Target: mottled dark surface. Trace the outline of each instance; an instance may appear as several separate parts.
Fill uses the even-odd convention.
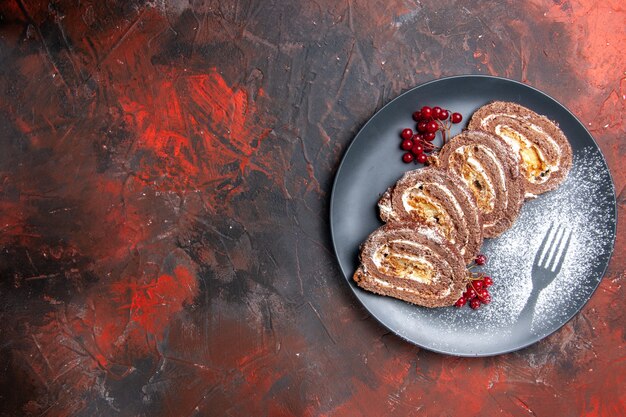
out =
[[[626,10],[621,0],[443,1],[176,1],[1,1],[0,5],[0,416],[314,416],[391,415],[626,416],[625,226],[619,221],[616,250],[604,281],[581,313],[554,335],[523,351],[488,359],[459,359],[423,351],[388,333],[361,308],[342,278],[332,251],[328,225],[329,193],[338,162],[357,130],[374,112],[398,94],[427,80],[462,73],[492,74],[520,80],[545,91],[566,105],[588,126],[607,158],[617,189],[620,220],[625,206],[626,60],[622,51]]]

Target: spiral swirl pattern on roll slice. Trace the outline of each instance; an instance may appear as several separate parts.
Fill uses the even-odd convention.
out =
[[[395,185],[386,191],[378,203],[381,219],[386,222],[416,222],[435,229],[451,243],[457,247],[468,263],[472,260],[480,248],[483,239],[481,218],[471,195],[459,180],[449,175],[444,171],[431,168],[424,168],[407,172]]]
[[[440,167],[461,180],[474,197],[476,205],[482,216],[484,238],[496,237],[512,226],[520,211],[524,198],[523,179],[520,174],[519,165],[511,148],[501,142],[495,135],[482,131],[467,130],[456,136],[443,147],[438,157],[438,163]]]
[[[469,122],[468,129],[478,129],[493,133],[514,150],[520,165],[523,178],[526,197],[533,197],[558,187],[565,179],[572,165],[572,149],[565,135],[557,125],[546,117],[516,103],[498,101],[483,106],[476,111]]]
[[[396,224],[386,224],[373,232],[361,247],[360,259],[361,263],[353,277],[354,281],[362,288],[375,293],[400,299],[415,304],[427,307],[439,307],[452,305],[461,295],[465,287],[465,279],[466,273],[464,260],[457,248],[436,231],[428,227],[416,225],[412,227]]]

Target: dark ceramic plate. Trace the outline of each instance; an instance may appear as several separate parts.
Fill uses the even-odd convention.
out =
[[[331,232],[336,255],[345,278],[359,300],[374,317],[390,330],[410,342],[430,350],[460,356],[488,356],[517,350],[538,341],[560,328],[578,312],[590,298],[604,275],[613,249],[616,229],[616,204],[614,188],[605,160],[591,135],[572,113],[548,95],[519,82],[488,76],[459,76],[433,81],[414,88],[393,100],[373,116],[358,133],[346,152],[337,172],[331,198]],[[520,216],[513,228],[497,238],[485,240],[482,251],[490,259],[482,271],[493,277],[495,283],[491,290],[493,302],[475,311],[468,307],[429,309],[416,306],[398,300],[369,293],[357,287],[351,278],[358,265],[359,246],[370,233],[382,224],[378,217],[376,204],[379,196],[407,170],[419,167],[402,163],[399,133],[405,127],[415,128],[411,116],[412,112],[424,105],[437,105],[464,114],[464,120],[452,133],[458,133],[477,108],[493,100],[514,101],[556,121],[568,137],[574,152],[574,165],[566,181],[557,189],[525,203]],[[533,288],[531,269],[537,251],[551,224],[565,228],[572,236],[561,271],[554,280]]]

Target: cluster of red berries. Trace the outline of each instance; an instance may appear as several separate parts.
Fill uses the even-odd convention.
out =
[[[428,154],[437,149],[439,149],[432,143],[436,136],[437,131],[441,131],[443,142],[444,145],[446,141],[446,133],[448,133],[452,124],[460,123],[463,116],[459,113],[453,113],[438,106],[433,107],[425,106],[419,110],[414,112],[412,116],[413,120],[417,123],[415,132],[409,128],[402,129],[400,136],[402,139],[401,148],[407,152],[403,154],[402,160],[406,163],[416,162],[423,164],[427,162]]]
[[[493,285],[493,281],[491,277],[478,274],[470,273],[469,277],[470,281],[467,285],[466,290],[459,299],[455,303],[455,307],[462,307],[468,303],[472,309],[478,309],[481,304],[489,304],[491,301],[491,297],[488,288]],[[484,265],[487,259],[485,255],[481,254],[476,257],[475,262],[476,265]]]

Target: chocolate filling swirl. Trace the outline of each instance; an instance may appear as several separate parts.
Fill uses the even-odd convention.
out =
[[[409,227],[392,224],[387,224],[373,232],[362,245],[360,257],[361,264],[353,276],[354,281],[361,287],[378,294],[390,296],[419,305],[430,307],[438,307],[452,305],[461,295],[465,287],[465,264],[462,256],[457,249],[435,230],[422,226]]]
[[[380,216],[384,222],[401,222],[418,223],[433,228],[458,248],[468,264],[474,258],[482,243],[483,237],[480,216],[471,194],[466,190],[461,182],[444,171],[433,168],[425,168],[408,172],[392,187],[383,195],[379,202]]]
[[[494,135],[481,131],[474,131],[468,130],[456,136],[444,146],[438,157],[438,162],[440,166],[454,176],[461,179],[467,189],[472,193],[482,217],[484,237],[488,238],[498,236],[510,227],[518,216],[524,199],[523,186],[523,179],[520,175],[519,166],[511,149],[504,144]]]
[[[571,147],[565,135],[557,125],[546,117],[542,116],[527,108],[515,103],[498,101],[486,105],[478,109],[471,118],[468,129],[478,129],[495,134],[501,141],[511,147],[516,155],[524,181],[524,189],[527,197],[533,197],[558,187],[565,179],[572,165],[572,152]]]

